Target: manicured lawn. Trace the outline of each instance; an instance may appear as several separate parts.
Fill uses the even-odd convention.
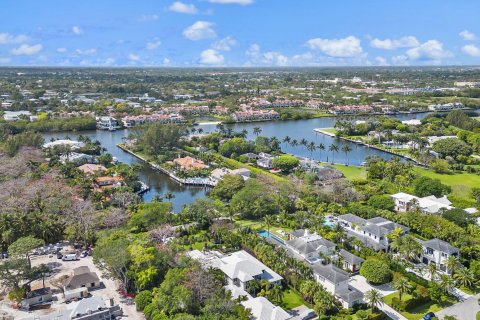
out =
[[[471,198],[470,192],[472,187],[480,186],[480,175],[469,173],[442,174],[439,174],[432,171],[421,168],[416,167],[415,171],[422,175],[442,180],[441,182],[452,187],[452,193],[457,196],[467,198]]]
[[[359,179],[365,179],[366,177],[366,170],[364,167],[352,166],[348,166],[340,164],[334,164],[333,166],[342,172],[348,180]],[[322,163],[322,165],[330,165],[332,164],[326,163]]]
[[[328,133],[336,135],[336,134],[338,131],[337,129],[333,128],[320,128],[320,130],[321,130]]]
[[[303,300],[301,296],[291,288],[289,287],[283,291],[283,300],[282,305],[281,305],[283,309],[288,310],[295,308],[301,305],[306,304]]]
[[[418,320],[422,318],[426,313],[431,312],[436,312],[454,304],[457,302],[454,298],[449,297],[448,300],[441,305],[437,304],[432,301],[419,306],[409,311],[400,312],[403,316],[410,320]],[[394,297],[398,297],[398,292],[396,292],[391,294],[384,297],[384,302],[391,306],[391,302]],[[402,300],[405,300],[411,298],[411,295],[405,294],[402,296]]]
[[[262,221],[248,220],[240,219],[242,220],[235,220],[235,223],[240,226],[245,227],[249,227],[253,230],[266,230],[267,228],[266,224]],[[291,228],[286,227],[282,226],[276,226],[272,225],[271,227],[270,225],[270,232],[275,235],[281,238],[285,239],[285,237],[277,232],[277,230],[282,230],[286,232],[290,232],[294,230]]]
[[[480,320],[480,311],[478,312],[477,312],[476,316],[476,320]]]

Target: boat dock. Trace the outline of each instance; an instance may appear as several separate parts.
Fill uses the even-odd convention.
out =
[[[189,178],[183,179],[178,177],[173,173],[168,171],[156,164],[149,161],[137,154],[126,148],[121,144],[117,144],[117,147],[143,161],[150,165],[154,169],[159,171],[168,176],[173,180],[183,185],[188,185],[202,187],[214,187],[215,183],[208,178]]]

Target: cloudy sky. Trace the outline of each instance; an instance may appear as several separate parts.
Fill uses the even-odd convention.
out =
[[[59,0],[0,0],[0,66],[39,65],[60,66],[289,66],[402,65],[480,65],[480,0],[405,0],[401,1],[377,0],[189,0],[176,1],[156,0],[85,0],[81,1]]]

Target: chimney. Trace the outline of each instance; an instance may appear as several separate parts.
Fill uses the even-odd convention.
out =
[[[114,300],[115,299],[111,298],[109,300],[110,307],[113,307],[114,305]]]

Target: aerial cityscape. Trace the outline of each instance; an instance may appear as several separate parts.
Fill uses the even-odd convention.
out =
[[[104,320],[109,319],[198,320],[480,320],[480,35],[479,4],[469,0],[421,1],[276,1],[270,0],[106,1],[90,2],[3,0],[0,27],[0,320]]]

